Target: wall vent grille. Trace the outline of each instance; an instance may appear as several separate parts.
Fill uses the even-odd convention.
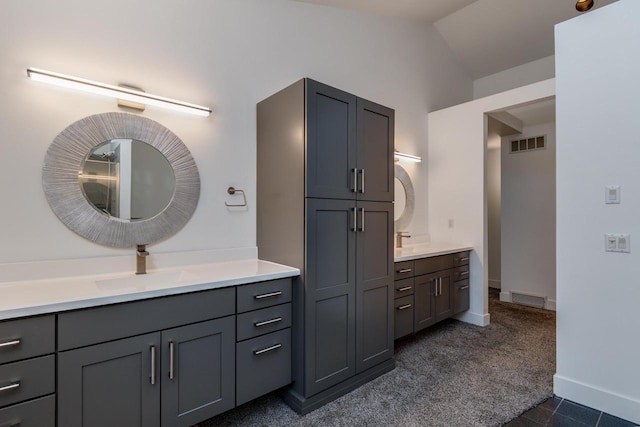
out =
[[[543,149],[546,147],[546,137],[543,135],[539,136],[521,139],[516,140],[512,140],[510,144],[510,153],[515,153]]]
[[[539,308],[544,308],[546,300],[546,297],[544,297],[512,291],[511,293],[512,301],[513,303]]]

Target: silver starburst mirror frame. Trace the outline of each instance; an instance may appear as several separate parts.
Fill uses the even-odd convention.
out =
[[[78,234],[98,244],[121,248],[129,248],[144,244],[150,244],[170,237],[182,228],[192,216],[196,208],[200,192],[200,179],[196,164],[189,150],[173,132],[151,119],[127,113],[112,112],[94,115],[81,119],[65,128],[54,140],[48,149],[44,162],[42,176],[44,193],[53,211],[66,226]],[[127,221],[104,214],[91,205],[85,197],[79,182],[79,173],[88,154],[97,146],[113,139],[130,139],[144,142],[155,148],[167,159],[173,170],[175,178],[175,187],[172,199],[163,211],[150,218],[133,221]]]

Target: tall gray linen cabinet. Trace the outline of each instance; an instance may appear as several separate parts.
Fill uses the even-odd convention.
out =
[[[394,110],[318,82],[305,78],[260,102],[257,107],[257,243],[260,258],[297,267],[302,271],[293,291],[293,364],[294,382],[284,393],[285,400],[297,412],[306,413],[393,369],[394,330],[393,325],[393,268]]]

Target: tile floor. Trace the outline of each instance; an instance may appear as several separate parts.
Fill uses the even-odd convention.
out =
[[[586,426],[597,427],[619,427],[638,426],[636,424],[570,401],[557,397],[553,397],[526,412],[519,417],[504,425],[504,427],[538,427],[542,426],[557,427],[582,427]]]

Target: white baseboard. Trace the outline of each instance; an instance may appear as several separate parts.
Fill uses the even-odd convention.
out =
[[[500,301],[505,302],[512,302],[512,295],[510,291],[506,291],[504,292],[500,292]],[[556,311],[556,302],[555,300],[547,299],[545,303],[544,309],[550,310],[552,311]]]
[[[635,423],[640,423],[640,401],[627,396],[622,395],[590,385],[586,384],[555,374],[554,377],[554,393],[558,396],[583,405],[599,410]]]
[[[463,322],[483,327],[490,325],[490,314],[483,314],[475,313],[467,311],[453,317]]]
[[[501,289],[501,280],[488,279],[488,285],[490,288]]]
[[[511,292],[500,292],[500,301],[507,302],[512,302],[512,299]]]
[[[547,299],[544,308],[552,311],[556,311],[556,302],[555,300]]]

